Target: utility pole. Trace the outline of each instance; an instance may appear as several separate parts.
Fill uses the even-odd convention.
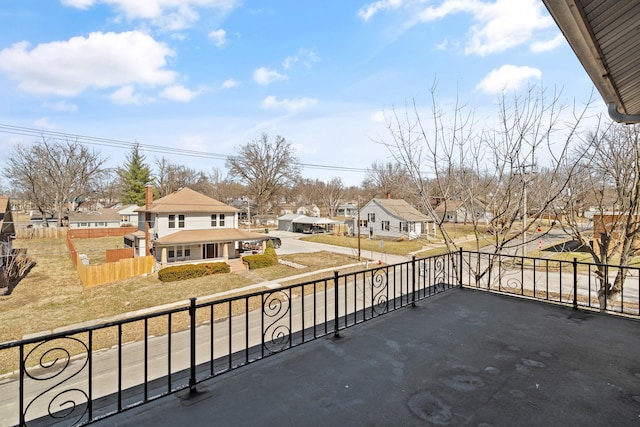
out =
[[[247,196],[247,217],[248,227],[248,231],[251,231],[251,223],[250,206],[250,200]]]
[[[536,163],[531,164],[526,164],[519,166],[519,170],[518,174],[522,177],[521,178],[523,185],[523,202],[522,231],[522,256],[524,257],[526,255],[527,231],[527,185],[530,179],[530,175],[536,173]]]
[[[361,261],[361,252],[360,231],[360,198],[358,195],[357,206],[357,239],[358,257],[358,261]]]

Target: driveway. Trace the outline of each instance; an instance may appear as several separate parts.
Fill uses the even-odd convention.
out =
[[[306,234],[295,233],[276,230],[270,230],[269,234],[275,236],[280,237],[282,241],[282,246],[276,251],[280,255],[303,253],[310,253],[323,251],[337,253],[349,256],[357,257],[357,247],[345,247],[299,240]],[[387,264],[394,264],[408,261],[412,258],[407,256],[388,254],[382,252],[375,252],[367,250],[361,250],[361,259],[364,261],[369,260],[375,262],[381,261]]]

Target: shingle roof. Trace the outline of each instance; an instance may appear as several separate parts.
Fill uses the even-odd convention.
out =
[[[412,221],[431,221],[430,217],[420,212],[403,199],[373,199],[372,201],[376,203],[392,215],[399,218]]]
[[[95,211],[83,212],[71,212],[68,216],[70,222],[96,222],[94,221],[103,222],[120,222],[121,216],[118,211],[113,209],[107,208],[103,208]]]
[[[233,207],[188,188],[183,188],[167,196],[161,198],[154,201],[149,209],[142,207],[136,209],[136,212],[165,213],[177,212],[186,213],[205,213],[209,212],[224,213],[235,213],[240,211]]]
[[[160,245],[193,244],[206,243],[255,240],[264,239],[266,236],[262,234],[240,230],[233,228],[219,228],[221,229],[197,230],[187,230],[179,231],[155,240],[153,244]]]

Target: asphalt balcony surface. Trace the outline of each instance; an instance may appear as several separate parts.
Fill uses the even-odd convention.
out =
[[[199,393],[191,396],[186,392],[175,394],[100,421],[93,425],[116,426],[405,426],[443,425],[460,426],[640,426],[640,321],[513,298],[467,289],[455,289],[419,302],[416,308],[402,309],[341,331],[340,338],[325,337],[236,370],[198,385]]]

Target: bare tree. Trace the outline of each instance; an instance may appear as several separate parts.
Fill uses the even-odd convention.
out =
[[[182,165],[175,164],[166,158],[155,158],[156,171],[154,183],[160,197],[166,196],[181,188],[188,187],[198,192],[206,193],[209,189],[210,183],[207,176],[204,172],[199,172]]]
[[[640,234],[640,126],[617,124],[612,122],[591,133],[591,137],[584,143],[583,150],[588,150],[588,154],[575,162],[580,170],[571,177],[565,196],[566,203],[562,206],[566,219],[563,223],[566,231],[588,251],[597,266],[597,274],[600,284],[598,296],[601,308],[613,305],[623,290],[625,278],[629,271],[626,267],[631,263],[633,256],[639,252]],[[591,226],[587,226],[577,213],[584,209],[584,200],[592,202],[596,210]],[[608,278],[615,271],[606,265],[618,264],[613,281]]]
[[[7,167],[3,173],[10,181],[15,188],[23,189],[25,197],[34,204],[44,217],[56,215],[60,224],[66,205],[81,197],[85,197],[91,193],[95,180],[101,177],[104,171],[103,166],[105,160],[97,153],[88,149],[76,141],[52,141],[44,138],[40,141],[31,146],[16,146],[7,161]]]
[[[344,185],[340,177],[334,177],[325,184],[323,186],[321,193],[322,200],[324,205],[327,209],[330,217],[334,217],[338,209],[340,202],[344,199],[345,191]]]
[[[449,251],[456,251],[460,246],[444,225],[446,219],[436,212],[431,196],[441,198],[443,203],[455,204],[466,212],[474,230],[474,239],[466,244],[473,243],[476,249],[485,248],[489,240],[494,253],[511,253],[536,238],[529,233],[534,224],[562,195],[572,171],[565,168],[568,149],[579,142],[581,127],[590,103],[578,108],[562,103],[558,92],[550,95],[543,89],[530,88],[523,94],[516,94],[512,97],[503,96],[498,106],[498,120],[490,125],[479,128],[475,113],[457,101],[448,112],[436,106],[435,87],[431,89],[432,106],[429,120],[425,121],[416,103],[401,115],[396,110],[388,120],[390,139],[381,142],[387,146],[395,160],[404,167],[427,212],[437,224]],[[528,190],[533,189],[540,196],[533,211],[526,204]],[[534,172],[543,157],[548,172],[542,180]],[[492,266],[481,267],[477,265],[476,276],[481,278]]]
[[[281,136],[277,136],[271,141],[266,133],[259,138],[239,147],[237,155],[227,157],[226,165],[229,169],[229,174],[233,179],[237,179],[246,185],[250,196],[257,204],[259,210],[263,213],[267,213],[271,205],[287,186],[292,185],[300,175],[299,163],[294,153],[294,149],[291,143]]]
[[[412,195],[410,189],[408,173],[404,165],[398,162],[389,162],[385,163],[379,162],[373,162],[370,168],[367,169],[365,180],[363,181],[362,186],[372,197],[385,197],[388,195],[394,198],[405,199]]]

